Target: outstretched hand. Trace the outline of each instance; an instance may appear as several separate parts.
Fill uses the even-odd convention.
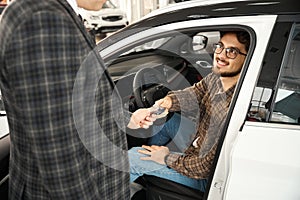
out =
[[[151,116],[151,112],[150,109],[145,108],[143,109],[139,109],[134,112],[131,117],[129,124],[126,126],[131,129],[136,129],[141,128],[148,129],[153,123],[156,119],[156,118]]]

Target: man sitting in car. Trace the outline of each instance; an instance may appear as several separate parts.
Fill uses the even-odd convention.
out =
[[[214,44],[214,56],[212,73],[194,85],[183,90],[169,92],[167,96],[157,101],[156,105],[166,109],[170,112],[181,111],[181,114],[193,112],[197,116],[196,125],[188,128],[197,128],[192,131],[182,128],[183,121],[187,121],[183,116],[175,115],[166,123],[160,129],[150,140],[148,144],[141,147],[135,147],[129,150],[130,168],[130,178],[131,182],[135,181],[138,177],[144,174],[151,175],[170,180],[204,192],[207,183],[207,179],[210,173],[217,147],[218,141],[236,85],[240,75],[250,44],[250,37],[248,33],[244,31],[221,32],[221,38],[218,43]],[[164,146],[172,139],[177,139],[175,143],[182,148],[183,152],[171,152],[168,147]],[[189,132],[194,134],[192,140],[185,139],[184,145],[177,143],[182,142],[183,138],[188,138]],[[185,149],[188,140],[190,144]],[[156,126],[153,130],[157,130]]]

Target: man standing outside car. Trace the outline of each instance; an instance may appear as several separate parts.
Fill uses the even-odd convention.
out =
[[[11,143],[9,176],[9,199],[16,199],[98,199],[129,199],[129,172],[126,136],[122,130],[130,120],[124,120],[122,109],[118,109],[119,101],[117,93],[115,98],[111,98],[114,85],[105,69],[99,54],[94,48],[96,44],[84,27],[77,14],[77,6],[90,10],[99,10],[106,0],[18,0],[11,2],[2,14],[0,25],[1,50],[0,59],[0,86],[3,97],[9,125]],[[139,116],[133,115],[128,126],[132,128],[147,127],[153,122],[142,120],[149,114],[147,110],[139,110]],[[82,112],[86,110],[90,111],[90,104],[94,112]],[[87,95],[92,95],[92,99],[85,99]],[[109,148],[114,145],[114,149]]]
[[[181,113],[194,113],[197,120],[197,125],[194,130],[195,135],[183,153],[177,152],[170,152],[169,148],[165,146],[168,141],[175,138],[188,138],[183,135],[190,133],[185,129],[180,129],[180,119],[178,120],[178,115],[174,115],[163,127],[159,127],[159,131],[150,139],[149,145],[133,148],[129,151],[130,167],[130,178],[132,182],[144,174],[151,175],[163,178],[200,190],[204,192],[206,187],[208,177],[210,173],[217,147],[219,138],[235,88],[237,82],[239,78],[250,44],[250,37],[248,33],[244,31],[231,31],[229,32],[221,32],[221,37],[218,43],[214,44],[214,56],[212,72],[202,80],[194,85],[183,90],[169,92],[168,96],[154,103],[158,106],[165,108],[172,112],[177,111],[181,111]],[[174,141],[179,143],[183,141]]]

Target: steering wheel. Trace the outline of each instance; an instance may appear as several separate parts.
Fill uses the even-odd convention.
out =
[[[166,94],[170,91],[168,81],[167,83],[166,77],[157,70],[153,68],[146,67],[139,70],[136,74],[133,81],[133,92],[136,102],[137,106],[140,108],[150,107],[154,104],[156,100],[160,99],[166,96]]]

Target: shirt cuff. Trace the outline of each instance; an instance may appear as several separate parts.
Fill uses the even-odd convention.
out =
[[[169,155],[165,156],[164,160],[166,165],[168,166],[166,167],[172,166],[172,164],[174,164],[178,159],[181,155],[182,154],[178,154],[170,153]]]

